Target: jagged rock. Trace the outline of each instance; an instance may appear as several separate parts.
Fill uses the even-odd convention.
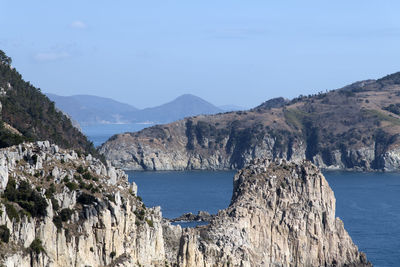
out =
[[[188,221],[202,221],[207,222],[211,220],[214,216],[209,213],[205,211],[198,211],[198,214],[194,214],[190,212],[188,213],[186,213],[176,218],[170,219],[171,222]]]
[[[94,186],[101,185],[105,195],[110,195],[110,200],[98,193],[94,193],[95,203],[82,205],[77,201],[84,190],[80,189],[76,190],[61,186],[67,182],[64,178],[68,177],[68,181],[77,182],[73,176],[78,174],[76,168],[83,165],[87,170],[96,169],[107,169],[100,161],[91,157],[80,158],[73,151],[60,149],[56,145],[51,145],[47,142],[38,142],[11,147],[0,150],[0,164],[2,168],[0,175],[0,192],[3,192],[9,179],[14,179],[18,184],[24,180],[29,182],[33,188],[41,186],[40,194],[44,197],[50,183],[54,183],[58,189],[54,193],[54,201],[47,198],[46,216],[42,217],[20,215],[18,220],[7,213],[4,202],[0,200],[0,225],[6,225],[8,229],[12,229],[9,242],[6,246],[11,249],[1,250],[0,264],[8,267],[33,266],[105,266],[111,264],[115,261],[119,266],[160,266],[165,264],[165,258],[161,213],[160,208],[144,209],[141,202],[134,196],[136,185],[129,184],[127,175],[122,171],[109,167],[113,177],[99,175],[96,179],[89,182]],[[63,209],[70,209],[72,213],[68,221],[62,222],[62,228],[58,229],[53,221],[55,217]],[[35,238],[41,240],[44,252],[39,255],[29,252],[29,247]],[[58,211],[53,211],[53,202],[59,205]],[[143,211],[142,217],[138,218],[137,210]],[[42,165],[33,162],[42,159]],[[111,178],[113,183],[107,183]]]
[[[183,229],[162,218],[160,207],[146,208],[136,196],[137,186],[129,183],[125,173],[94,158],[75,155],[71,150],[55,149],[54,145],[44,142],[38,142],[16,146],[0,150],[0,163],[8,175],[0,175],[1,193],[11,178],[20,187],[23,181],[29,183],[35,193],[45,199],[46,206],[44,215],[27,216],[27,210],[11,199],[0,201],[0,224],[11,230],[8,244],[0,244],[0,264],[10,267],[23,266],[47,266],[51,267],[66,266],[202,266],[206,267],[217,266],[369,266],[365,255],[360,253],[345,230],[341,221],[335,217],[335,198],[327,182],[317,168],[309,162],[297,163],[281,160],[272,162],[260,160],[239,171],[234,180],[234,191],[230,206],[213,217],[209,225],[200,227]],[[40,240],[42,248],[36,244],[37,253],[31,246],[34,240]],[[19,210],[17,215],[6,208],[6,203]],[[200,212],[197,216],[201,218],[209,217],[208,213]],[[43,164],[38,166],[39,158]],[[76,188],[78,181],[81,188]]]
[[[221,211],[207,226],[186,229],[182,237],[178,258],[178,266],[314,266],[370,266],[364,254],[360,253],[345,230],[342,222],[339,218],[335,218],[335,200],[334,195],[327,182],[318,169],[308,161],[301,164],[281,162],[257,161],[246,168],[239,171],[234,177],[234,192],[230,206],[225,210]]]

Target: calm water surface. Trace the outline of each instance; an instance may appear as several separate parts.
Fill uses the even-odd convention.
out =
[[[127,132],[132,132],[139,131],[145,128],[154,125],[152,124],[131,123],[133,124],[105,124],[85,126],[82,126],[82,131],[94,145],[96,148],[102,144],[115,134]]]
[[[342,219],[347,230],[358,247],[367,254],[368,259],[376,266],[400,266],[400,173],[360,173],[326,172],[325,175],[336,196],[336,215]],[[191,171],[189,172],[127,172],[131,180],[133,179],[138,185],[139,189],[138,193],[143,199],[147,206],[161,206],[164,217],[171,218],[177,217],[186,212],[197,213],[200,209],[214,214],[220,209],[224,209],[229,205],[232,193],[232,181],[234,172],[223,172]]]

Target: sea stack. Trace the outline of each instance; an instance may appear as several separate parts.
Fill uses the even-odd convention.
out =
[[[220,211],[218,215],[208,226],[194,229],[187,229],[182,237],[178,260],[179,266],[325,266],[371,266],[364,254],[360,252],[345,229],[342,221],[335,217],[335,199],[334,194],[325,178],[318,168],[309,161],[305,161],[300,164],[279,160],[271,162],[267,160],[255,160],[248,166],[237,173],[234,178],[234,190],[230,206],[226,210]]]

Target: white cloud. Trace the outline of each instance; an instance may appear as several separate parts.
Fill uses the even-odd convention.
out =
[[[37,61],[43,62],[46,61],[54,61],[67,58],[70,57],[70,54],[66,52],[42,52],[40,53],[36,53],[38,54],[34,55],[34,59]]]
[[[75,20],[77,21],[74,21],[69,25],[73,28],[83,29],[87,28],[87,24],[86,24],[83,22],[79,20]]]

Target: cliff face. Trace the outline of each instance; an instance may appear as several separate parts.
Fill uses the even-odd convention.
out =
[[[110,166],[103,165],[99,160],[70,151],[60,149],[55,145],[50,145],[47,141],[7,148],[0,151],[0,191],[4,193],[0,203],[0,224],[3,230],[8,229],[9,239],[0,241],[0,261],[4,266],[106,266],[110,264],[117,266],[159,266],[164,264],[164,248],[161,223],[161,213],[159,208],[147,209],[136,197],[136,185],[129,185],[126,174]]]
[[[378,80],[359,82],[340,89],[307,97],[303,96],[290,101],[267,102],[252,110],[226,113],[208,116],[198,116],[168,124],[151,127],[136,133],[125,133],[114,136],[98,149],[114,165],[124,169],[141,170],[225,169],[240,169],[253,159],[261,157],[278,158],[299,162],[304,159],[308,159],[321,168],[361,170],[399,170],[400,154],[400,104],[400,86],[398,73]]]
[[[339,218],[335,218],[335,197],[326,180],[316,167],[308,162],[301,164],[281,162],[256,161],[246,168],[239,171],[234,177],[234,192],[230,206],[226,210],[220,211],[217,217],[207,226],[194,229],[187,229],[182,236],[180,249],[178,255],[179,266],[356,266],[370,266],[364,254],[360,253],[345,230],[342,222]]]
[[[209,225],[191,229],[183,229],[179,226],[173,226],[162,219],[160,208],[146,208],[136,195],[137,189],[135,184],[129,184],[125,173],[110,166],[105,166],[97,159],[59,148],[46,141],[15,146],[0,151],[0,265],[11,266],[210,266],[368,266],[365,255],[360,253],[345,230],[341,221],[335,217],[335,199],[333,193],[325,179],[315,166],[308,162],[296,163],[257,161],[238,172],[234,179],[234,190],[230,207],[219,212]]]

